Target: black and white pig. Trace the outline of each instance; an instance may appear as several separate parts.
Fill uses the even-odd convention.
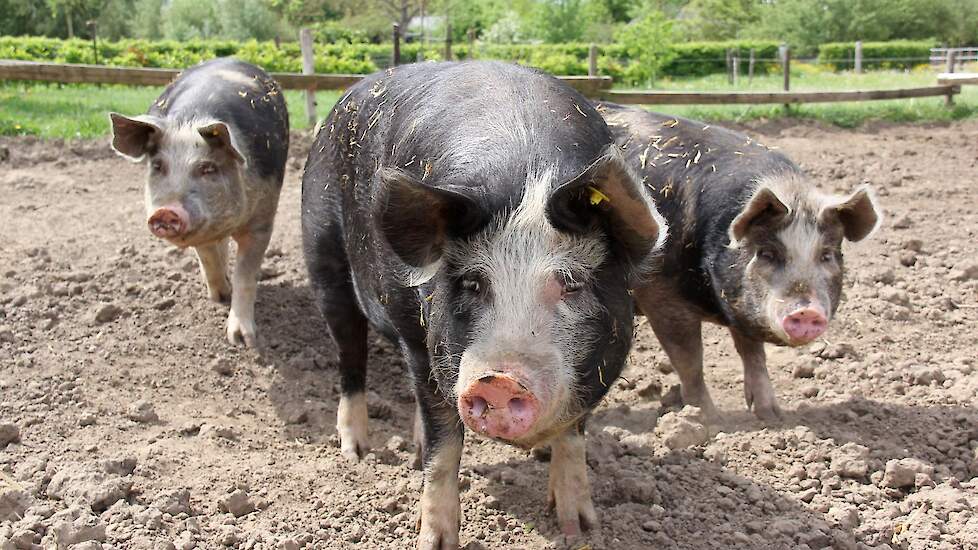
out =
[[[818,191],[802,170],[785,156],[740,133],[694,121],[606,103],[598,106],[633,168],[640,173],[660,211],[669,223],[670,233],[654,273],[635,293],[638,308],[644,313],[681,379],[683,402],[701,407],[709,417],[717,414],[704,381],[701,324],[707,320],[728,327],[744,367],[744,388],[747,405],[760,419],[771,420],[781,415],[766,367],[764,342],[785,346],[803,346],[824,333],[840,302],[843,276],[842,241],[858,242],[873,233],[881,216],[870,189],[862,186],[847,196],[832,196]]]
[[[286,104],[278,84],[262,69],[237,60],[225,58],[206,62],[184,71],[151,106],[147,114],[133,117],[111,113],[113,149],[133,161],[146,161],[149,172],[144,194],[150,233],[179,247],[194,246],[211,300],[232,303],[227,323],[228,341],[254,347],[258,343],[254,314],[258,272],[271,235],[285,168],[289,139],[289,125]],[[238,244],[232,284],[227,275],[229,238]]]
[[[424,487],[421,502],[420,549],[457,547],[460,516],[458,473],[465,426],[479,434],[525,448],[551,443],[550,494],[562,531],[573,534],[597,522],[587,482],[583,421],[621,372],[632,338],[633,301],[628,290],[664,237],[667,228],[616,147],[603,119],[582,96],[556,79],[530,69],[493,62],[412,64],[372,75],[353,87],[338,103],[322,125],[305,167],[302,196],[303,245],[314,294],[338,350],[342,392],[337,423],[343,453],[355,461],[368,447],[365,389],[368,323],[397,343],[409,368],[419,408]]]

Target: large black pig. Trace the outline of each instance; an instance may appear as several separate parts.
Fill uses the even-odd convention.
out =
[[[550,494],[562,531],[572,534],[597,522],[587,479],[583,422],[621,371],[631,343],[633,302],[628,292],[667,231],[640,183],[627,167],[603,119],[582,96],[554,78],[526,68],[491,62],[413,64],[369,76],[344,95],[322,125],[307,162],[302,189],[303,245],[313,291],[338,349],[342,391],[337,423],[343,453],[355,461],[368,447],[365,387],[368,324],[397,343],[410,370],[420,415],[424,487],[421,502],[420,548],[456,548],[460,514],[458,475],[465,426],[480,434],[526,448],[551,443]]]
[[[870,189],[862,186],[846,197],[820,193],[800,168],[782,154],[736,132],[699,122],[606,103],[598,105],[633,169],[639,171],[659,209],[670,225],[670,233],[653,275],[635,293],[636,300],[679,375],[683,402],[701,407],[709,417],[717,414],[704,381],[701,329],[704,320],[727,326],[744,366],[744,388],[747,405],[760,419],[771,420],[781,416],[766,366],[764,343],[794,347],[809,343],[825,331],[840,302],[843,273],[842,241],[859,241],[872,234],[881,218]]]
[[[257,334],[254,316],[258,272],[269,241],[284,176],[289,140],[289,124],[285,101],[276,82],[257,66],[225,57],[189,68],[170,84],[144,115],[131,117],[110,113],[113,133],[112,148],[133,161],[145,161],[148,166],[145,199],[150,233],[177,246],[194,247],[211,300],[232,303],[226,326],[229,342],[256,346]],[[229,239],[237,242],[237,257],[231,285],[227,272]]]

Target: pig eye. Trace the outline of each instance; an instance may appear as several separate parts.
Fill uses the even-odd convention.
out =
[[[211,175],[217,173],[217,166],[212,162],[203,162],[199,164],[198,170],[200,175]]]
[[[478,279],[472,278],[465,278],[460,281],[460,287],[462,290],[476,294],[480,293],[482,290],[482,285]]]
[[[152,172],[162,172],[164,169],[164,164],[162,160],[158,159],[153,159],[150,164]]]
[[[777,254],[771,249],[763,248],[757,251],[757,257],[765,261],[773,263],[777,261]]]
[[[564,295],[572,295],[578,292],[584,288],[584,283],[580,282],[570,281],[569,280],[564,283],[563,292]]]
[[[833,261],[835,258],[835,254],[833,250],[826,249],[828,250],[823,251],[820,257],[820,262],[827,263]]]

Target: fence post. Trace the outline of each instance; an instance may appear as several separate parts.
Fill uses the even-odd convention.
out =
[[[597,58],[597,48],[596,44],[592,43],[589,47],[588,60],[588,77],[594,77],[598,75]]]
[[[738,84],[739,68],[740,59],[738,55],[734,55],[732,58],[732,83],[735,88]]]
[[[725,57],[726,65],[726,70],[728,78],[728,84],[733,84],[732,67],[732,50],[727,48],[726,53],[726,59]]]
[[[947,68],[946,72],[950,73],[954,73],[955,69],[956,54],[956,50],[949,47],[947,50]]]
[[[393,41],[392,54],[392,67],[395,67],[400,64],[400,31],[398,23],[393,23],[392,28],[392,37]]]
[[[475,29],[470,27],[467,31],[468,44],[469,48],[469,59],[475,59],[475,38],[476,34]]]
[[[749,65],[748,70],[749,84],[751,83],[754,76],[755,68],[755,49],[751,48],[749,51]]]
[[[863,70],[862,63],[863,59],[862,42],[857,40],[855,44],[854,63],[854,69],[857,74],[862,74]]]
[[[444,57],[445,61],[450,61],[452,58],[452,27],[449,21],[446,25],[446,29],[445,48]]]
[[[311,31],[307,28],[302,28],[299,33],[303,67],[302,72],[306,75],[312,75],[315,71],[313,41]],[[315,129],[317,122],[315,91],[311,88],[306,90],[306,110],[308,123],[311,129]]]
[[[783,88],[785,92],[790,91],[790,65],[791,57],[790,48],[786,45],[784,46],[783,61]],[[790,108],[790,104],[785,103],[785,107],[786,109]]]

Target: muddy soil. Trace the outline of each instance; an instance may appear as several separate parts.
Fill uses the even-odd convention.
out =
[[[257,306],[262,354],[231,347],[224,339],[225,307],[207,301],[192,252],[167,247],[146,232],[141,193],[144,170],[110,154],[105,141],[76,143],[13,139],[0,140],[0,548],[156,549],[223,548],[407,548],[412,546],[421,474],[410,468],[413,403],[403,363],[391,345],[374,336],[368,384],[373,450],[359,465],[342,460],[334,426],[339,387],[333,347],[311,302],[299,245],[299,180],[309,138],[294,147],[272,246],[264,265]],[[704,434],[692,411],[677,411],[676,376],[647,325],[640,321],[629,368],[589,423],[589,467],[601,527],[578,540],[564,540],[546,506],[547,466],[541,457],[469,436],[462,465],[462,542],[468,548],[847,548],[978,549],[978,136],[978,121],[943,126],[878,126],[850,132],[814,125],[757,124],[745,130],[792,155],[826,190],[843,192],[864,181],[875,186],[888,216],[882,229],[869,241],[847,248],[846,298],[826,338],[803,349],[769,348],[769,367],[785,413],[783,423],[765,426],[745,411],[740,363],[725,332],[713,326],[706,331],[707,380],[725,419]]]

